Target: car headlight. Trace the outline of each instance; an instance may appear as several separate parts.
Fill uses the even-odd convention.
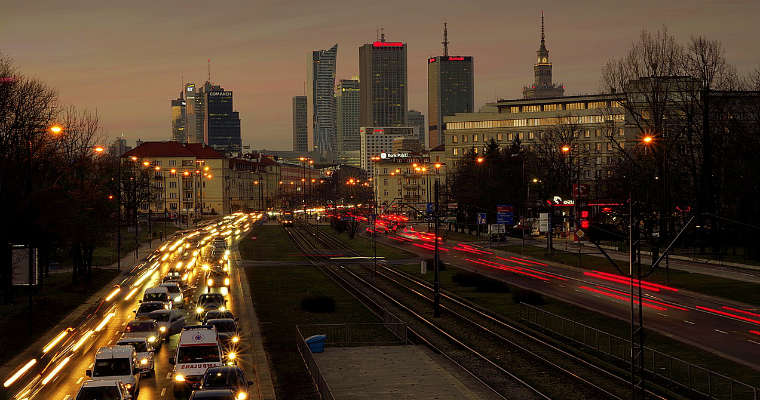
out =
[[[156,341],[156,337],[155,336],[151,336],[148,338],[148,342],[150,343],[154,343]]]
[[[174,302],[177,303],[181,302],[182,301],[182,297],[181,296],[177,296],[174,298]]]
[[[196,308],[196,313],[201,314],[199,313],[203,313],[204,310],[202,306],[201,308],[200,306]]]
[[[236,395],[236,400],[243,400],[247,399],[248,396],[247,395],[245,392],[238,392],[237,397]]]
[[[225,278],[224,283],[224,284],[228,286],[230,283],[230,282],[229,278]]]
[[[240,339],[239,336],[233,336],[232,338],[232,342],[234,343],[238,343]]]
[[[144,358],[140,360],[141,365],[147,365],[148,361],[148,359],[146,358]]]
[[[227,354],[227,356],[229,360],[233,360],[236,359],[236,354],[235,352],[231,352]]]
[[[219,311],[226,311],[226,307],[224,306],[220,306],[219,309]]]
[[[183,382],[185,381],[185,377],[181,374],[176,374],[174,378],[175,382]]]
[[[214,280],[212,279],[208,279],[207,281],[207,285],[209,286],[213,286],[214,284]]]
[[[130,383],[126,383],[128,384],[125,384],[125,386],[127,389],[131,389],[132,385]]]
[[[162,327],[159,327],[160,332],[165,333],[167,329],[166,328],[165,326],[160,326]]]

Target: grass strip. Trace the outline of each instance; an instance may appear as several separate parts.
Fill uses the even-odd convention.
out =
[[[243,238],[239,244],[239,249],[242,259],[251,260],[302,261],[306,262],[306,259],[290,239],[281,225],[260,225],[253,228],[250,234]]]
[[[361,255],[370,257],[373,255],[372,240],[357,233],[353,239],[350,238],[347,232],[338,233],[329,226],[320,226],[319,228],[324,232],[338,239],[343,243],[351,248]],[[413,258],[417,258],[419,257],[404,250],[400,249],[377,242],[377,256],[392,260]]]

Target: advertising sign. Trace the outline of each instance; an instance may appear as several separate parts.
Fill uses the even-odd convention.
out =
[[[496,206],[497,212],[496,219],[498,224],[514,225],[514,214],[512,205],[501,204]]]
[[[482,225],[487,223],[487,214],[485,213],[478,213],[477,219],[477,223],[478,225]]]
[[[26,246],[17,246],[13,245],[11,251],[12,284],[15,286],[21,286],[38,285],[38,274],[39,270],[37,249],[31,249]]]
[[[541,233],[545,233],[549,231],[549,213],[540,213],[539,216],[539,232]]]

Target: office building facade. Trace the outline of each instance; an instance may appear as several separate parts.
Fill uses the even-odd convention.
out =
[[[207,83],[204,89],[204,100],[206,113],[204,142],[216,150],[229,154],[242,152],[241,130],[239,114],[233,110],[233,92],[226,90],[220,86]]]
[[[535,99],[556,97],[560,97],[564,95],[564,85],[553,83],[552,72],[552,64],[549,59],[549,53],[545,45],[544,22],[544,17],[542,11],[541,20],[541,37],[539,49],[537,51],[537,61],[534,65],[534,82],[531,86],[523,88],[523,97],[526,99]]]
[[[407,125],[408,96],[407,73],[407,45],[402,42],[386,42],[383,35],[380,41],[364,45],[359,48],[360,90],[360,126],[379,126],[390,127]]]
[[[340,80],[335,90],[337,146],[338,153],[346,151],[354,151],[359,150],[360,146],[359,128],[360,98],[359,80],[351,79],[353,80]]]
[[[293,139],[293,151],[298,152],[305,153],[309,151],[308,146],[308,115],[307,96],[293,96],[292,101]]]
[[[185,143],[204,143],[205,119],[205,99],[203,93],[203,88],[193,83],[185,83],[183,92],[186,104]]]
[[[425,116],[421,112],[414,110],[410,110],[407,115],[407,125],[413,127],[416,135],[422,147],[424,147],[426,142]]]
[[[185,143],[187,142],[185,130],[186,126],[186,102],[183,96],[185,94],[181,93],[177,99],[171,100],[171,140],[178,142]]]
[[[373,176],[374,167],[372,157],[380,156],[383,153],[391,153],[393,149],[394,138],[415,138],[414,133],[414,128],[410,127],[360,127],[360,162],[361,168],[365,170],[369,176]]]
[[[312,119],[312,134],[314,150],[318,151],[322,154],[335,154],[337,145],[335,123],[336,118],[334,93],[337,52],[337,44],[327,50],[317,50],[312,52],[312,63],[309,72],[309,84],[312,100],[309,106]]]
[[[474,111],[474,69],[473,56],[452,56],[444,55],[428,59],[428,145],[431,149],[442,143],[443,136],[443,118],[458,113],[470,113]]]

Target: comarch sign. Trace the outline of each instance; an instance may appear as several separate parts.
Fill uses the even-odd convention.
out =
[[[381,153],[380,156],[381,159],[400,158],[407,158],[410,156],[409,153]]]
[[[209,92],[209,96],[212,97],[231,96],[232,96],[232,92],[230,91],[212,91],[214,92]]]
[[[560,196],[553,196],[553,199],[549,201],[550,200],[547,201],[550,205],[555,206],[574,206],[574,200],[572,199],[563,200]]]

